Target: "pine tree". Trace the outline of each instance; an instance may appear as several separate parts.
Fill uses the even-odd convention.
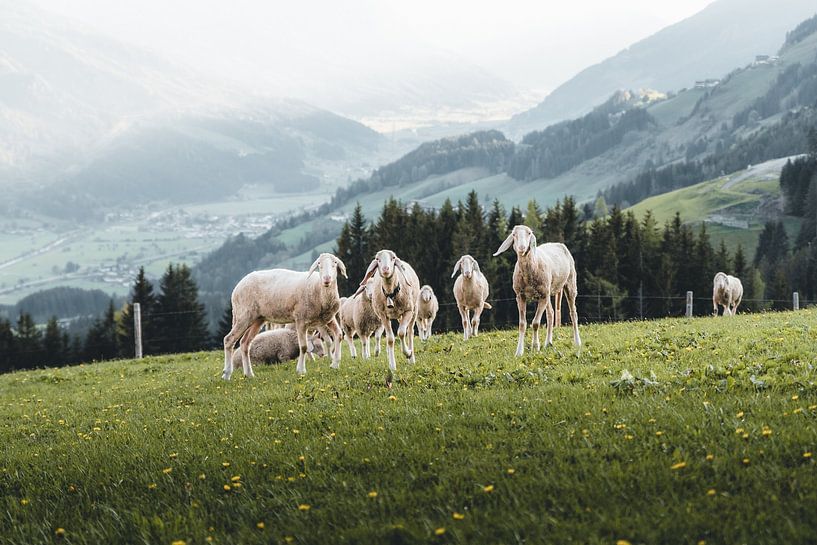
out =
[[[160,353],[172,353],[198,351],[208,346],[209,338],[205,309],[198,299],[198,289],[192,278],[189,267],[184,264],[176,265],[170,264],[160,282],[160,293],[157,298],[154,314],[159,333],[156,344]]]
[[[339,283],[342,292],[349,291],[356,288],[372,258],[369,242],[369,232],[366,226],[366,220],[363,214],[361,204],[357,203],[350,220],[344,224],[337,242],[336,254],[345,264],[349,280],[339,278]]]
[[[97,361],[110,360],[116,358],[119,354],[117,339],[117,325],[114,304],[113,300],[111,300],[105,314],[97,319],[89,330],[86,336],[84,350],[84,359],[87,361]]]
[[[230,300],[228,300],[218,324],[218,328],[215,339],[215,343],[218,347],[223,343],[223,339],[232,330],[232,305]]]
[[[16,363],[18,359],[18,349],[16,336],[14,334],[11,324],[8,320],[0,319],[0,373],[12,370],[16,367]]]
[[[56,316],[52,316],[47,323],[43,341],[43,347],[48,363],[54,365],[61,365],[66,362],[66,358],[67,354],[63,351],[62,338],[62,334]]]
[[[540,240],[544,243],[543,226],[543,211],[535,199],[532,199],[528,201],[526,213],[524,217],[524,224],[531,228],[538,241]]]
[[[144,267],[140,267],[130,293],[128,302],[120,314],[117,326],[117,344],[120,351],[118,355],[127,358],[134,357],[135,343],[133,309],[134,303],[139,303],[141,316],[143,354],[149,354],[154,353],[156,348],[153,338],[157,332],[152,315],[156,301],[153,286],[145,274]]]
[[[724,240],[722,239],[714,259],[714,268],[716,272],[718,271],[727,272],[728,274],[732,274],[733,269],[728,249]]]
[[[16,323],[18,352],[18,364],[13,367],[18,368],[30,368],[43,363],[44,355],[42,345],[42,334],[37,328],[35,323],[31,315],[27,313],[21,313]]]
[[[747,264],[742,246],[743,245],[738,244],[734,257],[732,270],[734,270],[733,275],[740,279],[744,279],[747,275]]]

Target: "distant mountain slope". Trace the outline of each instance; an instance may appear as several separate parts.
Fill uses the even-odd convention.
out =
[[[509,132],[515,136],[584,114],[605,100],[616,90],[648,88],[665,92],[693,86],[696,80],[719,77],[735,67],[747,65],[758,55],[773,55],[779,50],[784,34],[803,20],[817,12],[817,4],[810,0],[717,0],[696,15],[668,27],[596,65],[587,68],[549,94],[539,105],[514,117],[509,124]]]

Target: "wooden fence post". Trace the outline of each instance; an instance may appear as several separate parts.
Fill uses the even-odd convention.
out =
[[[793,310],[799,310],[799,292],[795,291],[793,294],[792,302],[793,306]]]
[[[687,318],[691,318],[693,314],[693,291],[687,291],[686,294],[686,313],[685,313]]]
[[[140,303],[133,303],[134,328],[135,348],[135,359],[142,359],[143,356],[142,345],[141,311]]]

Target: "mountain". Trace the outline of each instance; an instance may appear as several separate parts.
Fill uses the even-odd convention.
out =
[[[513,117],[508,126],[509,133],[517,137],[531,130],[542,129],[556,122],[585,114],[617,90],[646,88],[666,92],[693,86],[696,80],[720,77],[737,66],[743,66],[754,60],[756,55],[773,55],[779,47],[786,32],[803,20],[817,12],[817,7],[812,0],[717,0],[699,13],[664,29],[596,65],[587,68],[554,90],[537,106]]]

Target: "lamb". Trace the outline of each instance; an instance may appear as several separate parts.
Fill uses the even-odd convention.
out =
[[[341,260],[329,253],[322,253],[305,273],[283,269],[257,271],[247,274],[234,288],[231,298],[233,312],[231,330],[224,338],[225,357],[223,379],[230,380],[233,368],[232,355],[236,342],[240,341],[244,374],[248,377],[254,377],[248,348],[265,321],[275,324],[294,322],[298,339],[299,353],[296,371],[300,376],[306,373],[305,357],[307,352],[307,330],[316,329],[331,338],[332,352],[332,368],[338,368],[340,357],[340,330],[334,318],[340,306],[337,282],[337,271],[346,276],[346,269]]]
[[[463,272],[455,281],[453,290],[458,309],[462,318],[464,340],[468,340],[470,336],[478,336],[480,318],[484,309],[491,309],[492,307],[486,300],[489,294],[489,288],[488,281],[482,273],[475,258],[469,255],[464,255],[456,263],[451,277],[455,277],[459,271]],[[472,310],[474,311],[473,319],[469,316]]]
[[[713,315],[718,316],[718,305],[723,306],[723,316],[734,316],[743,296],[743,287],[739,278],[719,272],[715,276],[713,282]]]
[[[439,310],[439,303],[430,285],[423,285],[420,290],[417,306],[417,325],[419,334],[421,341],[426,341],[430,338],[432,331],[432,325]]]
[[[413,268],[407,263],[398,258],[392,250],[380,250],[368,267],[358,291],[363,291],[368,280],[374,277],[372,307],[386,333],[387,341],[386,351],[390,370],[396,372],[396,363],[394,353],[394,333],[391,326],[391,320],[398,320],[398,335],[400,339],[402,351],[410,363],[415,363],[414,346],[414,329],[419,291],[419,279]]]
[[[296,329],[283,327],[259,333],[251,342],[249,348],[249,354],[251,361],[273,364],[293,360],[299,356],[299,347]],[[317,342],[317,334],[307,334],[307,350],[310,357],[321,357],[325,354],[321,344]],[[239,349],[233,352],[232,359],[234,370],[242,366],[242,353]]]
[[[540,348],[538,332],[543,312],[547,312],[547,331],[545,346],[552,345],[552,335],[555,318],[550,296],[559,294],[563,289],[566,293],[568,306],[573,329],[574,345],[581,347],[576,307],[577,287],[577,277],[574,260],[568,248],[563,243],[547,243],[537,246],[535,236],[529,227],[517,224],[493,256],[499,255],[512,245],[518,256],[513,275],[513,286],[516,296],[519,315],[519,332],[516,356],[523,356],[526,327],[526,305],[529,298],[537,300],[538,304],[532,323],[533,333],[532,349],[537,352]]]
[[[379,318],[375,313],[372,307],[372,300],[374,293],[374,279],[370,278],[365,284],[364,289],[346,300],[341,306],[340,313],[340,325],[349,346],[353,358],[357,356],[356,350],[353,339],[356,334],[361,340],[363,359],[369,359],[371,354],[370,340],[373,333],[375,337],[375,355],[379,355],[381,348],[381,338],[384,331]]]

